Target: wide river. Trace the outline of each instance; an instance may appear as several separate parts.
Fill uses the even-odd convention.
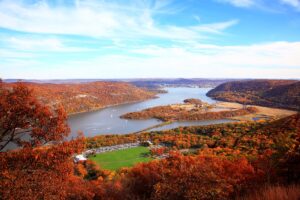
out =
[[[175,88],[165,88],[169,93],[158,94],[159,98],[147,100],[142,102],[125,104],[121,105],[108,107],[100,110],[73,115],[69,117],[68,122],[71,129],[71,137],[76,135],[79,130],[83,132],[85,136],[89,137],[97,135],[108,134],[123,134],[136,132],[158,124],[163,123],[157,119],[141,120],[131,120],[121,119],[120,116],[126,113],[130,112],[139,111],[151,107],[165,105],[178,103],[182,103],[184,99],[191,98],[197,98],[209,103],[213,103],[215,101],[205,95],[212,88],[198,88],[180,87]],[[174,128],[181,126],[202,125],[225,123],[233,120],[212,120],[198,121],[176,122],[160,127],[152,129],[150,130],[164,130]]]

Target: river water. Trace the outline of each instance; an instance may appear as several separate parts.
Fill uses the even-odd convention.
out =
[[[197,98],[209,103],[213,103],[215,101],[205,95],[212,88],[201,88],[179,87],[176,88],[165,88],[169,93],[159,94],[158,95],[159,98],[147,100],[142,102],[125,104],[116,106],[113,106],[99,110],[90,112],[82,113],[70,116],[68,120],[68,123],[71,129],[71,137],[76,135],[78,131],[82,131],[86,137],[91,137],[96,135],[109,134],[123,134],[136,132],[161,123],[162,122],[156,119],[140,120],[131,120],[121,119],[120,116],[126,113],[130,112],[139,111],[151,107],[165,105],[178,103],[182,103],[184,99],[191,98]],[[164,130],[174,128],[181,126],[202,125],[225,123],[233,120],[213,120],[197,121],[177,122],[153,129],[150,130]]]

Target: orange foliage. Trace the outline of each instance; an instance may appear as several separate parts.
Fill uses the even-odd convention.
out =
[[[19,150],[12,151],[4,153],[0,153],[0,163],[1,195],[3,199],[61,199],[67,196],[67,189],[73,173],[73,165],[70,157],[75,153],[80,152],[83,148],[82,141],[78,140],[79,141],[66,142],[58,145],[33,149],[31,148],[26,148]]]
[[[272,107],[286,108],[300,111],[300,81],[294,80],[251,80],[249,81],[235,81],[224,83],[209,91],[207,95],[214,98],[218,100],[225,101],[236,102],[244,104],[257,105]]]
[[[163,147],[158,147],[160,148],[151,148],[150,153],[151,151],[151,155],[154,155],[159,156],[164,154],[165,152],[166,154],[167,148]]]
[[[274,122],[215,125],[200,127],[187,127],[173,130],[136,134],[99,136],[85,139],[81,138],[67,142],[62,141],[63,136],[67,134],[68,129],[65,123],[66,116],[62,109],[55,112],[48,107],[40,105],[26,86],[17,83],[12,90],[1,87],[0,104],[6,107],[0,106],[1,118],[1,132],[10,135],[16,134],[15,130],[30,130],[32,135],[29,141],[23,141],[15,140],[15,142],[24,148],[17,150],[0,153],[0,199],[109,199],[114,200],[125,199],[173,199],[231,199],[241,196],[263,181],[288,181],[299,181],[299,177],[300,115],[294,115]],[[171,152],[169,158],[139,164],[132,168],[123,169],[117,172],[111,172],[103,170],[90,161],[74,165],[72,161],[72,156],[83,151],[85,147],[91,148],[147,140],[151,141],[155,144],[164,144],[164,148],[153,150],[157,155],[173,148],[197,148],[198,155],[190,156],[184,156],[177,152]],[[262,192],[267,197],[273,197],[269,191],[285,193],[284,189],[269,189]],[[42,144],[54,140],[57,144],[41,146]]]
[[[111,82],[93,82],[89,83],[84,83],[62,84],[50,84],[28,83],[24,83],[28,88],[32,89],[35,96],[43,103],[50,106],[55,106],[62,105],[68,114],[80,112],[84,112],[101,108],[112,105],[131,102],[144,100],[146,99],[153,98],[155,94],[146,90],[138,88],[132,85],[127,83]],[[5,87],[14,87],[15,83],[5,84]]]
[[[279,185],[281,186],[266,186],[258,190],[253,192],[253,191],[247,196],[242,198],[238,198],[238,199],[245,200],[299,200],[300,194],[300,186],[298,185],[293,185],[285,186]]]
[[[233,196],[234,193],[238,193],[242,189],[244,189],[248,186],[246,182],[255,177],[255,173],[253,169],[246,159],[241,159],[230,161],[224,158],[203,156],[183,156],[177,153],[173,153],[172,156],[166,159],[138,165],[131,170],[125,178],[123,184],[127,199],[179,199],[227,199]]]
[[[244,115],[252,113],[257,112],[257,109],[253,107],[249,107],[244,109],[240,109],[231,111],[207,112],[203,112],[203,110],[201,109],[195,109],[189,110],[173,108],[174,107],[167,105],[169,106],[159,106],[151,108],[146,109],[138,112],[133,112],[122,115],[121,118],[130,119],[143,119],[156,118],[165,121],[169,121],[173,120],[177,121],[188,120],[205,120],[222,119],[231,117]]]
[[[19,146],[38,146],[51,141],[58,141],[69,134],[69,128],[65,121],[67,116],[62,107],[57,108],[56,111],[52,111],[50,108],[39,103],[33,94],[32,90],[28,89],[25,84],[17,83],[10,89],[4,88],[2,84],[1,84],[0,90],[0,150],[4,149],[11,142],[16,144]]]

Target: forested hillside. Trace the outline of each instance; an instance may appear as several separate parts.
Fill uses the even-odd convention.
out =
[[[300,110],[300,81],[292,80],[252,80],[250,81],[236,81],[225,83],[220,85],[214,89],[208,92],[208,96],[218,100],[236,102],[246,104],[267,106],[274,107],[285,108],[295,110]]]
[[[47,105],[57,107],[55,106],[62,105],[68,114],[88,111],[101,108],[107,106],[112,105],[143,100],[151,98],[154,98],[155,94],[154,93],[137,87],[127,83],[111,82],[94,82],[90,83],[85,83],[63,84],[51,84],[47,83],[43,84],[33,83],[23,83],[28,87],[33,90],[34,95],[43,103]],[[6,83],[5,86],[7,87],[11,87],[17,83]]]

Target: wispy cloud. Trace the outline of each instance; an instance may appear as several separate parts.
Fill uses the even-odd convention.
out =
[[[43,67],[47,68],[47,74],[40,75],[40,73],[33,74],[23,66],[27,66],[26,62],[22,66],[22,61],[10,63],[10,74],[6,69],[1,69],[2,73],[7,73],[5,77],[9,77],[13,74],[18,78],[66,78],[66,73],[68,78],[95,78],[104,77],[108,78],[165,77],[209,77],[220,78],[224,77],[239,78],[299,78],[300,70],[299,51],[300,53],[300,42],[274,42],[268,43],[249,45],[231,46],[213,45],[197,43],[191,44],[184,46],[163,47],[154,45],[145,46],[140,48],[131,49],[132,54],[123,55],[117,54],[99,55],[87,60],[78,58],[58,63],[48,63]],[[33,65],[38,69],[42,63]],[[17,77],[18,73],[21,76]]]
[[[174,57],[171,59],[175,59],[178,57],[182,57],[186,60],[192,60],[189,64],[201,66],[205,65],[210,66],[214,66],[218,65],[226,67],[227,66],[239,66],[243,67],[248,66],[259,66],[264,67],[277,66],[296,67],[300,66],[300,61],[298,58],[300,55],[300,42],[271,42],[273,43],[256,44],[252,45],[234,46],[226,46],[203,44],[195,43],[192,45],[186,46],[184,47],[180,46],[169,48],[165,48],[154,46],[150,46],[139,49],[132,50],[136,53],[158,57]]]
[[[300,10],[300,1],[298,0],[280,0],[281,3],[282,1],[282,3],[293,7],[297,9],[298,10]]]
[[[59,5],[51,6],[43,1],[35,4],[26,5],[19,1],[0,1],[0,27],[25,32],[38,33],[74,35],[88,36],[102,38],[129,38],[150,37],[174,39],[184,39],[188,37],[191,39],[196,39],[203,38],[208,33],[219,33],[236,24],[239,20],[231,19],[225,21],[208,24],[197,24],[190,26],[178,26],[170,24],[161,24],[155,20],[155,15],[168,14],[172,14],[172,8],[176,10],[172,5],[172,1],[154,1],[154,4],[147,1],[134,1],[129,5],[121,5],[112,3],[108,1],[94,2],[96,1],[78,1],[72,6]]]
[[[77,47],[64,44],[65,43],[61,40],[63,39],[53,38],[43,38],[37,37],[31,38],[33,37],[10,37],[6,38],[5,42],[8,48],[11,49],[23,51],[34,52],[44,52],[42,51],[51,52],[78,52],[86,51],[90,51],[94,50],[90,48]]]
[[[0,0],[0,42],[0,76],[7,78],[91,78],[176,77],[232,77],[299,78],[300,70],[300,42],[294,42],[284,32],[278,41],[263,42],[267,38],[260,36],[272,33],[274,26],[270,26],[270,31],[261,31],[249,19],[242,16],[239,9],[229,9],[239,11],[236,13],[224,13],[226,17],[214,16],[209,18],[200,12],[190,12],[182,1],[129,0],[122,4],[111,1],[74,0],[69,4],[63,3],[49,4],[50,1],[35,1],[38,3],[26,4],[20,0],[11,1],[7,0]],[[262,0],[213,0],[242,8],[251,8],[268,9]],[[287,0],[276,0],[277,4],[285,8],[297,7],[299,1]],[[249,25],[249,30],[259,31],[255,40],[256,35],[239,29]],[[215,2],[212,6],[224,6]],[[253,41],[251,46],[247,37]],[[241,21],[236,16],[241,16]]]
[[[256,1],[254,0],[217,0],[217,1],[225,3],[228,3],[233,5],[237,7],[251,7],[255,5],[256,3]]]
[[[265,11],[271,12],[280,13],[284,11],[284,8],[281,6],[279,5],[286,5],[294,8],[298,11],[300,11],[300,0],[273,0],[272,3],[262,0],[214,0],[221,3],[225,3],[230,4],[236,7],[245,8],[254,8]]]

